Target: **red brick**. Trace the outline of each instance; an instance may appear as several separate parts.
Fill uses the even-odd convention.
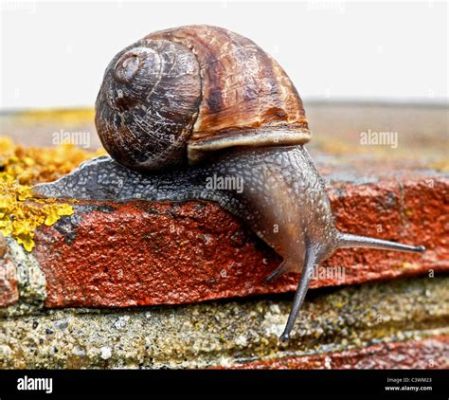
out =
[[[428,339],[400,342],[382,343],[359,349],[354,349],[341,352],[325,353],[308,356],[296,357],[290,357],[261,361],[260,360],[234,366],[235,369],[445,369],[449,368],[449,336],[436,336]]]
[[[392,181],[360,186],[345,185],[343,189],[334,187],[329,191],[338,228],[343,231],[413,244],[425,245],[427,249],[423,256],[403,253],[379,251],[368,249],[346,249],[337,251],[324,265],[338,265],[345,268],[346,284],[354,284],[372,280],[381,280],[404,276],[412,276],[432,272],[440,272],[449,270],[449,178]]]
[[[212,203],[201,203],[192,201],[184,204],[153,202],[110,203],[105,202],[79,203],[74,217],[61,219],[55,226],[41,228],[37,233],[35,254],[47,279],[47,307],[87,306],[123,307],[139,305],[172,304],[190,303],[205,300],[284,292],[295,289],[298,276],[293,273],[269,285],[264,278],[279,264],[280,258],[240,224],[238,220]],[[383,180],[375,184],[336,183],[329,191],[338,227],[344,231],[428,246],[428,251],[423,255],[367,250],[340,250],[324,266],[345,268],[345,279],[321,278],[312,281],[313,288],[394,278],[449,270],[449,179],[439,177],[434,179],[431,186],[425,179]]]

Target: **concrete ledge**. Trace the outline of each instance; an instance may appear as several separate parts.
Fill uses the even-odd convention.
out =
[[[212,302],[187,306],[155,307],[144,309],[80,309],[46,310],[33,315],[25,315],[0,319],[0,368],[235,368],[264,367],[321,368],[328,355],[334,368],[344,367],[352,363],[355,368],[369,368],[369,354],[373,355],[373,365],[387,365],[393,368],[407,367],[413,358],[414,365],[443,368],[447,364],[449,307],[449,277],[408,279],[333,290],[317,289],[304,305],[288,344],[280,344],[278,337],[285,324],[291,304],[291,296],[278,296],[274,299]],[[414,345],[417,353],[409,353]]]

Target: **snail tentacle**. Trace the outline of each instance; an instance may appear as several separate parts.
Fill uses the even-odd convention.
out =
[[[285,328],[280,338],[284,342],[288,341],[292,330],[308,290],[310,280],[317,264],[317,252],[315,248],[306,237],[305,250],[306,248],[303,270],[295,294],[293,303]]]
[[[391,241],[384,240],[370,237],[338,232],[338,248],[371,248],[394,251],[410,252],[415,253],[421,253],[426,250],[425,246],[416,246],[399,243]]]

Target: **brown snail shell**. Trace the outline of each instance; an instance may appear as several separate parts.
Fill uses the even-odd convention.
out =
[[[107,67],[102,85],[96,101],[96,127],[103,145],[114,159],[131,168],[142,170],[157,170],[199,160],[208,152],[235,146],[258,146],[306,143],[311,138],[302,102],[292,82],[277,62],[249,39],[222,28],[201,25],[176,28],[153,33],[118,53]]]

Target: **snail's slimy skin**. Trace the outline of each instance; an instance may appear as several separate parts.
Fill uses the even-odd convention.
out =
[[[85,163],[77,170],[53,183],[37,185],[34,189],[36,194],[47,197],[123,201],[133,199],[156,201],[166,200],[173,201],[201,200],[214,201],[227,210],[240,218],[262,239],[284,258],[283,271],[301,271],[304,263],[306,237],[316,248],[322,260],[335,249],[337,233],[334,224],[329,201],[326,194],[323,181],[317,172],[307,151],[301,145],[288,147],[267,147],[236,149],[229,151],[216,160],[200,165],[148,174],[139,173],[122,166],[108,157],[101,157]]]

